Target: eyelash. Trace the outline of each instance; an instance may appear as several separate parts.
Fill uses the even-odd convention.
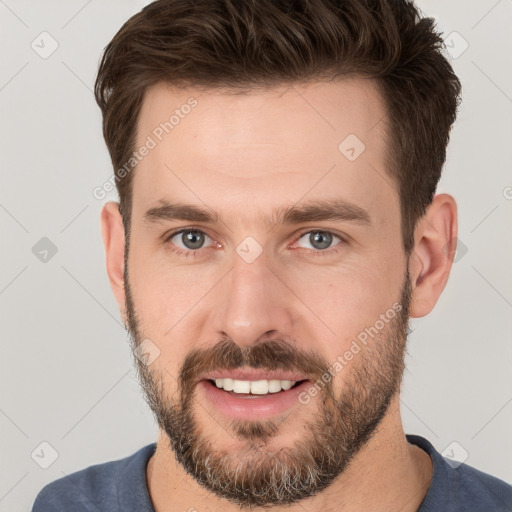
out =
[[[296,242],[306,234],[311,233],[317,233],[330,234],[341,240],[334,248],[323,250],[305,249],[310,252],[311,252],[313,256],[318,256],[331,255],[342,250],[342,246],[347,244],[346,240],[342,237],[328,230],[314,229],[309,229],[303,231],[297,235]],[[180,256],[190,257],[197,257],[201,255],[203,251],[211,247],[204,247],[196,250],[184,250],[180,248],[171,248],[171,250]],[[193,231],[201,233],[211,238],[207,233],[200,229],[194,228],[185,228],[173,232],[166,236],[163,243],[166,244],[175,236],[184,233]]]

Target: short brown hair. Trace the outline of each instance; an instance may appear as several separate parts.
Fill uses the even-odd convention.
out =
[[[104,50],[95,85],[95,97],[103,116],[103,133],[115,171],[127,163],[135,148],[138,117],[147,87],[163,81],[178,87],[194,86],[209,89],[219,88],[236,90],[333,79],[337,76],[362,76],[376,79],[387,109],[387,126],[389,135],[387,173],[399,189],[403,247],[408,255],[414,246],[414,228],[433,198],[445,159],[451,126],[455,120],[462,86],[442,52],[443,40],[435,28],[433,19],[423,17],[411,1],[401,0],[156,0],[126,21]],[[132,196],[132,171],[121,179],[115,177],[126,236],[129,237]]]

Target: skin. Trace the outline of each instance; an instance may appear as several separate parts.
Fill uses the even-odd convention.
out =
[[[302,350],[311,350],[330,364],[348,349],[352,340],[399,300],[407,267],[413,292],[408,316],[418,318],[430,313],[446,285],[453,260],[457,230],[456,202],[449,194],[438,194],[415,229],[415,247],[408,261],[402,249],[398,192],[385,171],[385,110],[374,81],[354,78],[336,82],[301,84],[238,95],[195,89],[174,89],[159,83],[147,91],[139,119],[137,147],[176,109],[193,96],[199,104],[138,164],[134,176],[128,275],[141,331],[161,350],[151,367],[162,375],[166,400],[174,403],[179,400],[178,376],[185,357],[196,348],[212,347],[226,334],[241,348],[255,347],[269,332],[296,340]],[[272,510],[303,511],[416,511],[424,497],[433,474],[429,455],[406,441],[400,415],[399,397],[395,394],[378,428],[345,470],[325,491],[288,507],[275,506]],[[176,462],[165,433],[161,429],[157,449],[147,468],[147,484],[156,512],[194,509],[236,511],[238,506],[204,489]],[[294,226],[278,225],[270,230],[260,217],[277,208],[315,199],[342,198],[369,211],[372,227],[345,221],[305,222]],[[100,214],[108,274],[114,295],[126,320],[126,293],[124,279],[125,234],[117,202],[107,202]],[[214,225],[175,220],[149,224],[143,222],[143,214],[162,198],[196,204],[218,213],[224,222]],[[200,395],[194,413],[203,432],[213,439],[215,448],[237,453],[248,448],[245,440],[230,435],[230,421],[212,410]],[[315,418],[320,408],[318,395],[306,405],[297,407],[279,423],[279,433],[264,446],[269,452],[297,443],[305,433],[297,426]],[[173,253],[171,241],[162,244],[163,236],[184,227],[200,229],[208,235],[202,255],[194,258]],[[346,239],[348,244],[334,238],[332,245],[342,250],[315,256],[305,228],[329,231]],[[356,134],[367,148],[354,162],[349,161],[337,148],[348,134]],[[236,253],[237,246],[249,235],[255,238],[264,251],[250,265]],[[332,380],[333,394],[340,395],[353,368],[349,365]],[[181,237],[174,237],[174,247],[183,249]]]

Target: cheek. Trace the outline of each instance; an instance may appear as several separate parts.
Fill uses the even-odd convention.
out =
[[[395,301],[399,299],[400,277],[389,272],[384,272],[375,265],[361,263],[357,266],[340,266],[336,269],[327,270],[322,268],[312,269],[308,272],[295,272],[289,275],[289,282],[294,283],[293,287],[295,292],[299,297],[303,297],[308,306],[336,332],[338,336],[373,324]]]
[[[145,254],[141,253],[130,257],[130,284],[141,335],[155,343],[160,351],[159,357],[152,366],[163,376],[167,389],[175,391],[180,369],[187,355],[194,349],[200,334],[198,326],[203,324],[194,320],[201,309],[201,302],[207,299],[208,293],[219,279],[213,272],[213,266],[209,270],[205,267],[199,266],[171,265],[168,259],[159,254]]]
[[[393,306],[400,298],[400,284],[399,269],[394,269],[390,272],[384,272],[375,265],[364,265],[360,262],[359,266],[343,267],[327,272],[301,272],[289,277],[290,282],[294,283],[294,291],[301,298],[306,298],[307,304],[315,314],[311,316],[310,325],[319,326],[318,318],[330,329],[322,329],[321,327],[305,329],[317,338],[317,349],[336,373],[333,384],[336,391],[350,375],[355,360],[359,360],[358,354],[375,343],[376,336],[380,337],[389,327],[389,321],[397,315]],[[343,368],[339,371],[333,366],[337,363]],[[319,335],[321,328],[323,335]],[[302,319],[307,324],[308,320]]]
[[[152,253],[148,251],[140,251],[130,257],[130,283],[141,321],[147,330],[151,330],[160,337],[164,334],[188,314],[191,310],[212,287],[217,280],[212,273],[213,267],[207,268],[203,266],[178,263],[162,249]]]

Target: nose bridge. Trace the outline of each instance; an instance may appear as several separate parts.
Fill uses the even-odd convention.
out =
[[[218,311],[216,317],[216,330],[230,337],[236,343],[241,346],[251,346],[263,335],[271,331],[284,332],[291,328],[290,301],[286,293],[286,288],[282,285],[268,266],[268,261],[266,255],[262,253],[253,260],[246,258],[243,252],[234,256],[232,269],[224,283],[220,301],[217,305]]]

